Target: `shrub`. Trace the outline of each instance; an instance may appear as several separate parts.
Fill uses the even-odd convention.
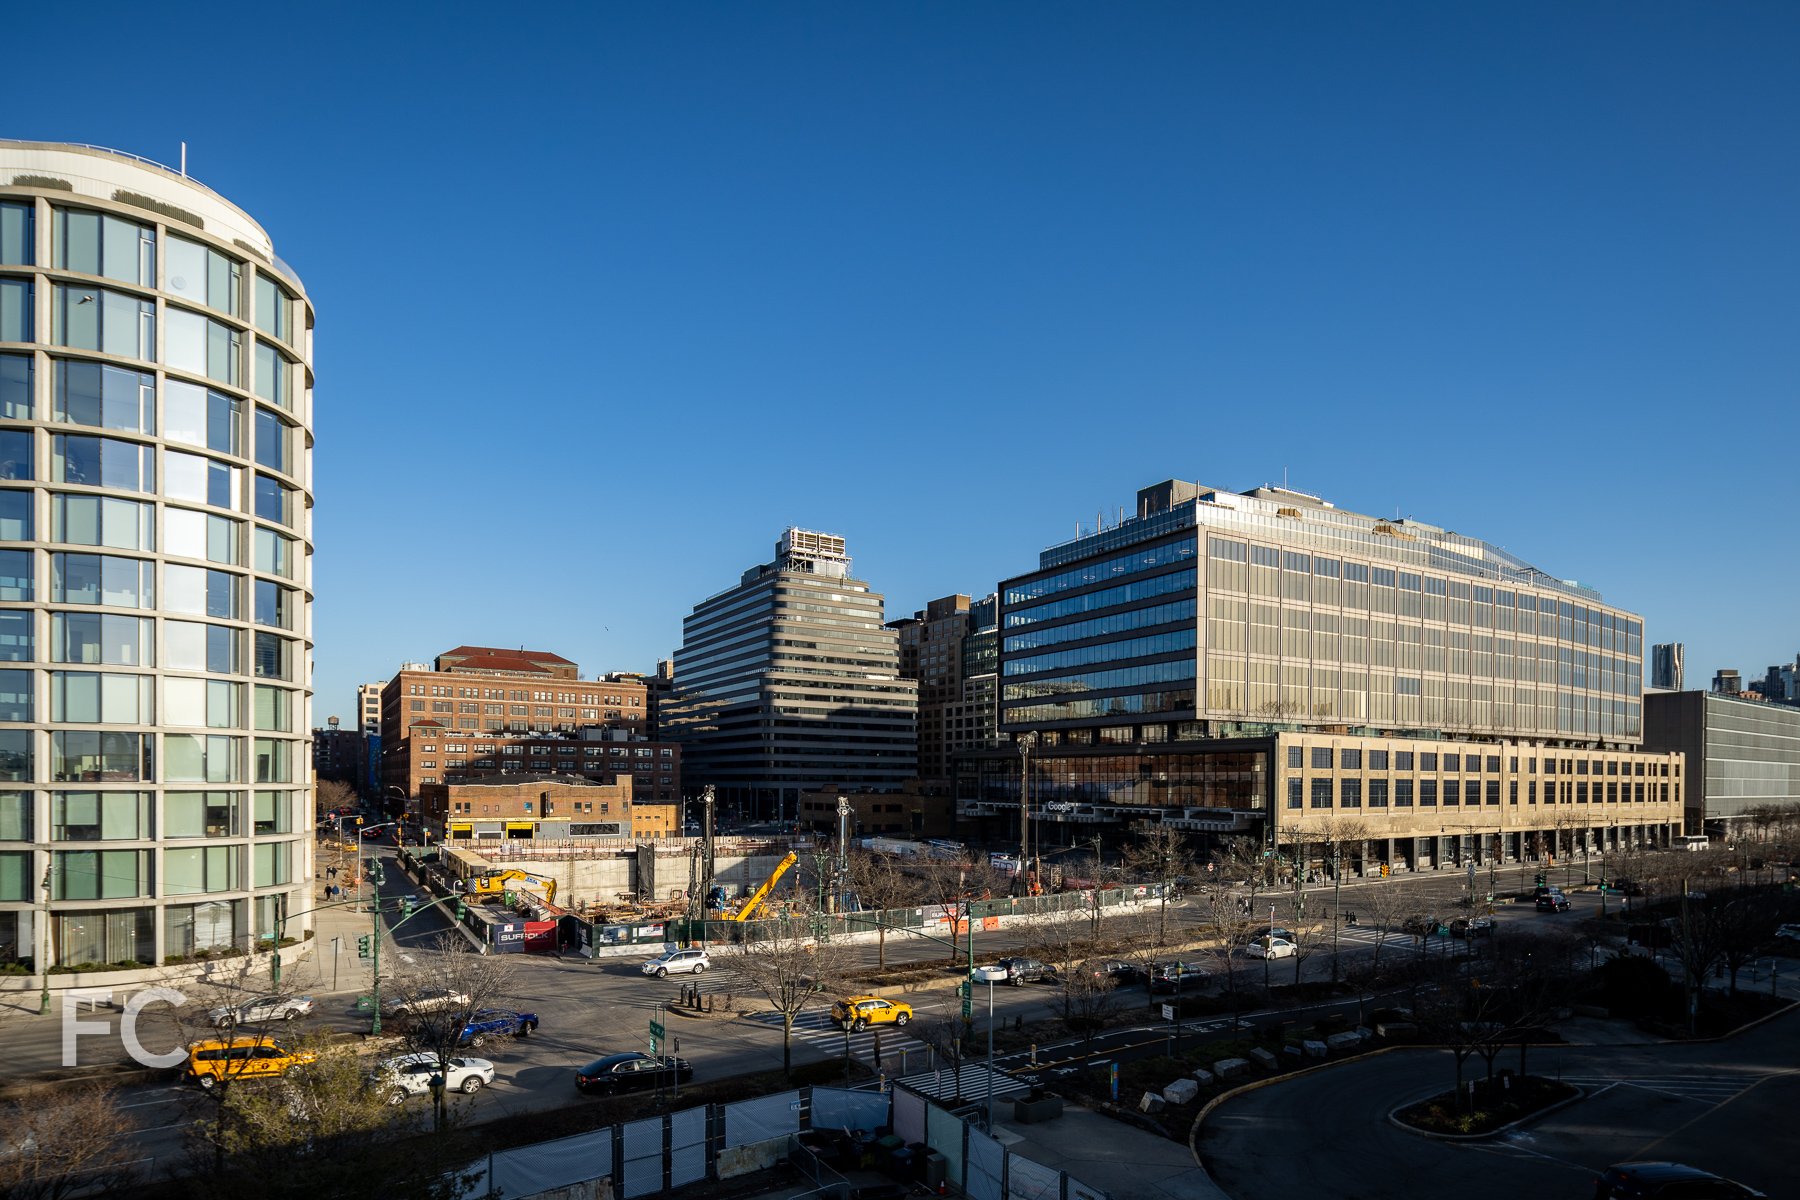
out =
[[[1651,1018],[1680,1016],[1680,994],[1668,973],[1654,961],[1643,957],[1622,955],[1610,958],[1592,973],[1600,1002],[1615,1015],[1630,1018]]]

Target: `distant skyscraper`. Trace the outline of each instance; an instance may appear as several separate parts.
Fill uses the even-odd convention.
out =
[[[682,743],[689,785],[714,784],[720,801],[753,818],[795,814],[801,792],[829,787],[892,791],[916,773],[917,684],[900,676],[897,633],[883,626],[884,597],[850,575],[851,561],[842,537],[789,528],[778,540],[774,561],[748,568],[736,586],[700,602],[684,622],[683,644],[674,657],[674,686],[660,712],[662,736]]]
[[[1680,643],[1653,644],[1652,658],[1651,684],[1653,688],[1679,691],[1683,689],[1684,669],[1684,645]]]
[[[1734,669],[1719,669],[1713,678],[1711,690],[1715,693],[1729,695],[1738,695],[1744,691],[1740,672]]]

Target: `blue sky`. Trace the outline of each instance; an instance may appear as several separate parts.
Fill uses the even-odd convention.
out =
[[[1794,468],[1800,193],[1800,9],[1790,4],[860,4],[139,6],[32,6],[7,18],[12,44],[55,48],[9,62],[4,135],[100,143],[173,163],[185,138],[191,172],[259,217],[316,302],[316,720],[349,712],[353,685],[463,642],[552,648],[592,670],[649,669],[679,643],[682,615],[768,553],[786,524],[840,532],[894,617],[956,590],[980,595],[1149,483],[1173,476],[1236,489],[1283,479],[1354,510],[1405,514],[1488,539],[1645,615],[1648,639],[1686,641],[1691,684],[1725,664],[1753,673],[1800,650]]]

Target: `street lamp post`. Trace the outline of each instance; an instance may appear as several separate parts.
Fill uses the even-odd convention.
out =
[[[1019,878],[1026,883],[1028,891],[1032,876],[1028,875],[1030,855],[1030,788],[1029,757],[1036,740],[1036,732],[1028,732],[1021,735],[1018,742],[1020,757],[1020,833]]]
[[[1269,925],[1266,937],[1267,943],[1263,957],[1265,968],[1265,995],[1269,992],[1271,987],[1270,974],[1270,953],[1273,944],[1276,913],[1276,907],[1272,902],[1269,907]]]
[[[987,1037],[987,1088],[986,1101],[987,1129],[991,1136],[993,1128],[994,1112],[993,1106],[994,1096],[994,1029],[995,1006],[994,993],[995,981],[990,973],[989,982],[990,1001]]]
[[[48,977],[52,950],[50,905],[52,885],[52,865],[47,864],[42,883],[43,904],[42,913],[42,930],[38,938],[43,948],[36,966],[42,982],[40,1001],[40,1015],[49,1015],[51,1008],[51,1001]]]
[[[1339,928],[1342,924],[1341,899],[1341,845],[1334,839],[1333,851],[1334,910],[1332,952],[1332,980],[1335,985],[1339,980],[1339,949],[1338,940]]]

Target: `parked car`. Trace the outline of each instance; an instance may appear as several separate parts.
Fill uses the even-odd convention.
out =
[[[1439,919],[1435,916],[1414,914],[1405,918],[1402,923],[1401,928],[1404,933],[1418,937],[1423,937],[1435,934],[1440,925]]]
[[[1170,993],[1196,988],[1203,983],[1208,974],[1206,968],[1194,962],[1173,962],[1156,965],[1151,974],[1149,989],[1154,994]]]
[[[1766,1194],[1701,1169],[1668,1161],[1642,1161],[1616,1164],[1608,1168],[1595,1183],[1594,1200],[1733,1200],[1762,1197]]]
[[[1295,943],[1279,937],[1257,938],[1246,947],[1246,953],[1251,957],[1258,958],[1279,959],[1294,956],[1297,952]]]
[[[278,1077],[297,1067],[317,1061],[315,1053],[291,1049],[268,1036],[243,1036],[225,1040],[202,1040],[190,1044],[183,1074],[204,1089],[211,1090],[222,1082],[241,1078]]]
[[[913,1019],[913,1010],[910,1004],[890,1001],[878,996],[866,995],[839,1000],[832,1006],[831,1015],[834,1022],[860,1030],[872,1024],[891,1024],[904,1027]]]
[[[1791,939],[1800,941],[1800,924],[1785,924],[1778,927],[1775,934],[1777,938]]]
[[[261,996],[236,1005],[221,1006],[209,1010],[208,1017],[211,1024],[219,1028],[262,1024],[274,1021],[288,1021],[312,1015],[315,1005],[313,998],[308,995],[291,997],[283,996]]]
[[[574,1077],[577,1090],[584,1093],[609,1093],[656,1086],[659,1080],[667,1081],[671,1068],[679,1081],[687,1081],[693,1077],[692,1065],[686,1060],[667,1055],[655,1058],[640,1052],[627,1052],[602,1057],[580,1068]]]
[[[1138,966],[1125,960],[1115,959],[1095,959],[1082,963],[1078,969],[1079,973],[1095,979],[1107,979],[1120,986],[1142,982],[1147,978],[1144,970]]]
[[[378,1064],[368,1079],[369,1086],[392,1104],[399,1104],[409,1097],[429,1094],[431,1079],[439,1073],[439,1062],[436,1053],[419,1052],[388,1059]],[[447,1059],[444,1081],[445,1090],[471,1095],[494,1081],[494,1063],[480,1058],[460,1056]]]
[[[672,974],[702,974],[711,966],[708,952],[703,949],[674,949],[642,964],[641,969],[643,974],[665,979]]]
[[[1270,927],[1257,935],[1258,940],[1271,937],[1285,941],[1291,944],[1297,945],[1300,939],[1293,931],[1279,927]]]
[[[384,1015],[390,1017],[406,1017],[423,1013],[467,1008],[471,1002],[468,996],[447,988],[435,987],[421,989],[413,993],[385,1000],[382,1007]]]
[[[977,968],[974,978],[979,982],[1005,983],[1021,987],[1025,982],[1054,981],[1056,976],[1054,968],[1035,959],[1020,957],[1007,957],[993,964]]]
[[[1563,912],[1570,911],[1572,907],[1571,903],[1560,890],[1550,889],[1545,892],[1536,896],[1534,903],[1537,910],[1543,912]]]
[[[1449,935],[1454,938],[1467,939],[1493,936],[1493,920],[1483,915],[1474,917],[1457,917],[1450,922],[1448,927]]]
[[[458,1039],[458,1044],[478,1048],[488,1040],[503,1036],[526,1037],[538,1028],[540,1019],[533,1013],[511,1010],[486,1008],[477,1010],[464,1025]]]

